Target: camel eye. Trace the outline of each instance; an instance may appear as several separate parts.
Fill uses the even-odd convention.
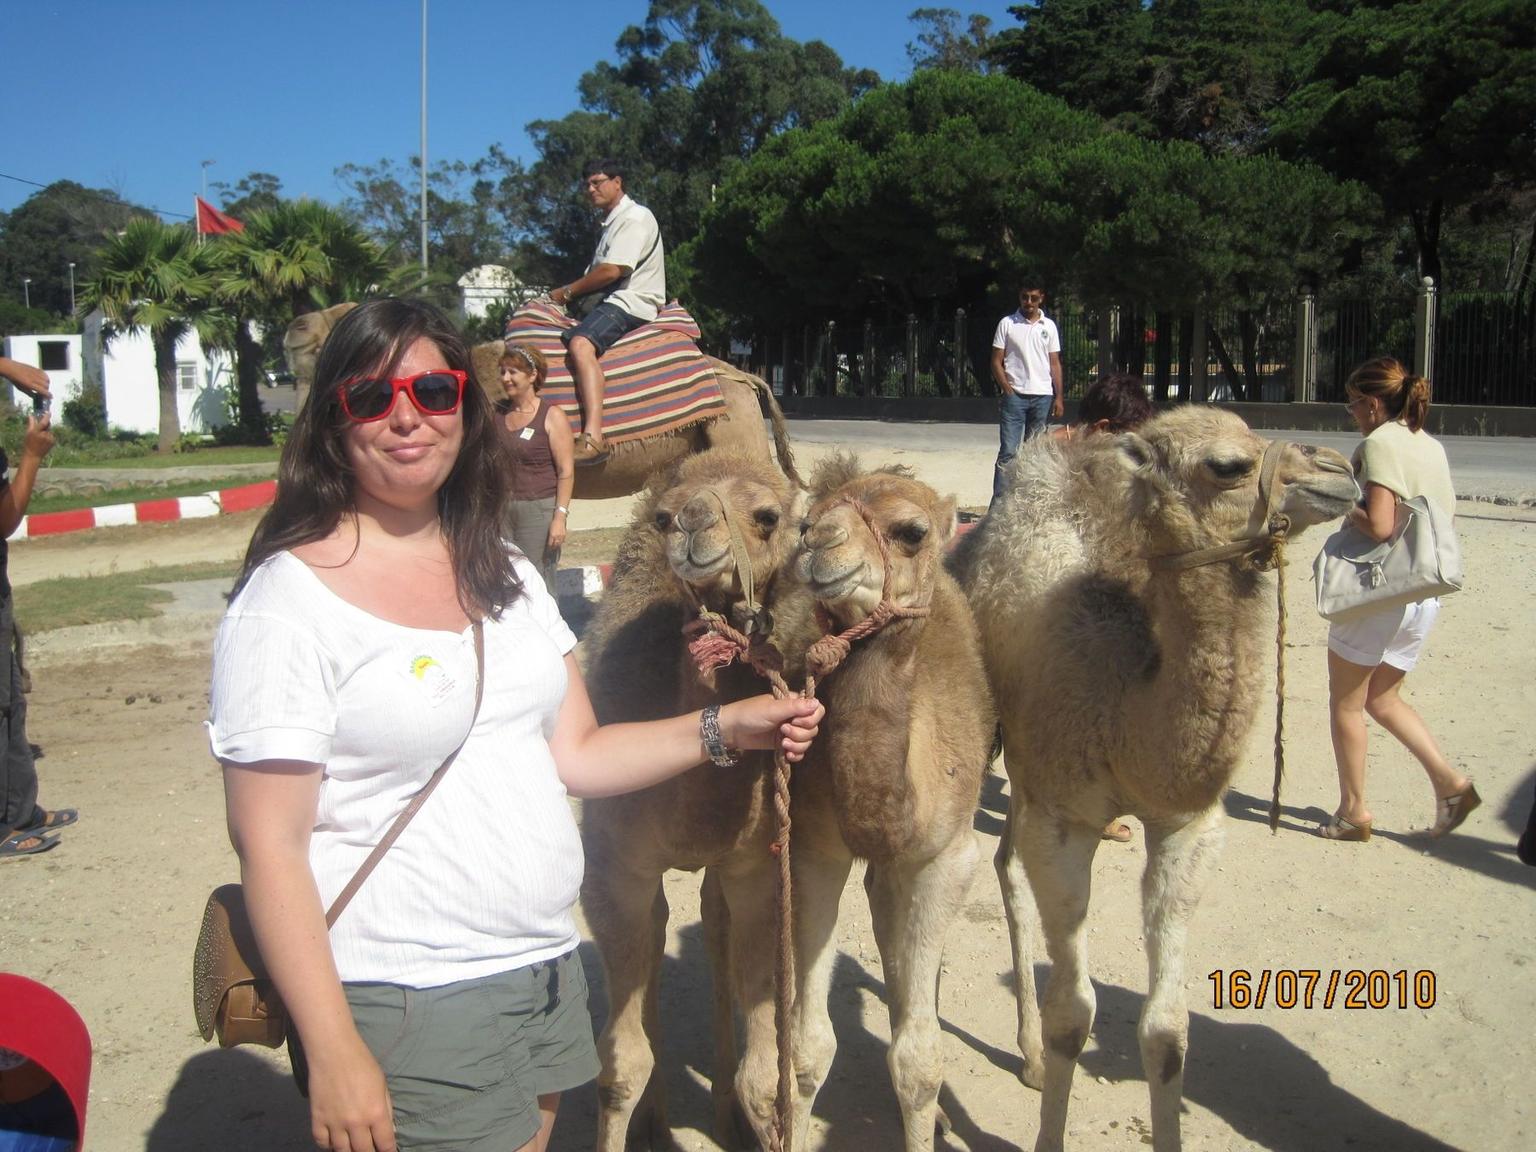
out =
[[[655,516],[655,524],[659,531],[665,532],[669,530],[673,519],[670,513],[663,511],[658,511]]]
[[[910,547],[919,547],[927,537],[929,529],[927,525],[917,521],[910,521],[895,526],[890,533],[891,537]]]
[[[1212,459],[1206,463],[1212,472],[1219,480],[1228,481],[1238,479],[1250,472],[1253,467],[1253,461],[1245,459],[1225,460]]]
[[[753,517],[756,524],[763,529],[771,531],[777,527],[780,519],[780,514],[776,509],[764,508],[754,512]]]

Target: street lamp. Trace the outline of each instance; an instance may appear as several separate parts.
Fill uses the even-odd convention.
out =
[[[75,262],[68,262],[69,286],[71,304],[71,314],[73,317],[76,313],[76,301],[74,275],[74,271],[76,266]]]
[[[27,309],[30,309],[30,297],[29,286],[31,281],[31,277],[23,277],[22,281],[24,292],[24,304]]]

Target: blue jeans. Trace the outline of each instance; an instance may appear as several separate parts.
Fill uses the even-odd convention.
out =
[[[1000,404],[1000,448],[994,471],[993,502],[1000,496],[1005,486],[1005,472],[1015,457],[1021,442],[1045,430],[1050,414],[1054,397],[1050,395],[1021,395],[1010,390],[1002,398]]]

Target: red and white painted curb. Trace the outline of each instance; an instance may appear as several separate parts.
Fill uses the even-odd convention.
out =
[[[272,502],[275,496],[276,480],[268,481],[191,496],[94,507],[61,512],[35,514],[23,517],[18,528],[9,538],[13,541],[103,527],[174,521],[215,516],[262,507]]]

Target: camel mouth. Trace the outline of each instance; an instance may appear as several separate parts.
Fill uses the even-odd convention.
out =
[[[1297,497],[1304,506],[1307,518],[1312,523],[1322,523],[1345,515],[1358,502],[1361,493],[1352,473],[1346,474],[1327,474],[1295,481],[1289,487],[1289,493]]]
[[[861,562],[839,574],[827,576],[820,575],[813,570],[808,573],[806,583],[813,596],[818,600],[828,604],[840,602],[851,598],[864,588],[868,564]]]

